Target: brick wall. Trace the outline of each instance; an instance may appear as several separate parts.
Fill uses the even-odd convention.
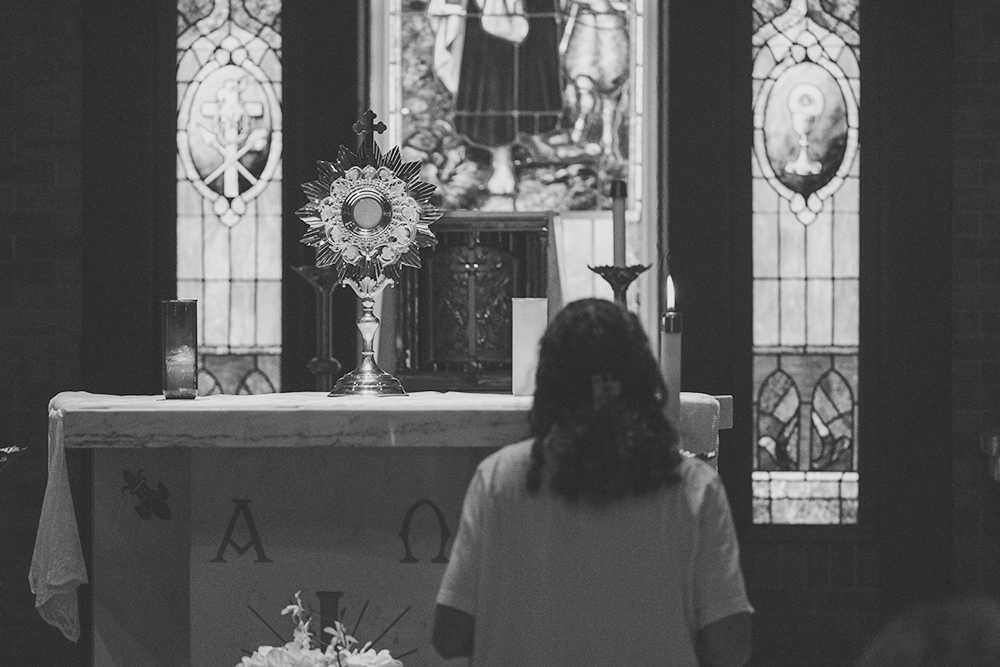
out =
[[[1000,596],[1000,484],[991,480],[986,473],[986,460],[978,448],[981,432],[1000,423],[1000,6],[990,0],[955,0],[954,126],[953,313],[954,321],[953,367],[954,397],[954,474],[956,581],[959,592]]]
[[[27,446],[27,450],[0,469],[0,628],[0,664],[84,665],[78,650],[35,613],[27,578],[46,478],[47,401],[57,391],[80,387],[81,261],[77,250],[81,224],[81,92],[79,6],[78,0],[56,0],[44,3],[5,3],[0,29],[0,162],[0,447]]]
[[[876,545],[847,542],[806,542],[794,541],[745,542],[742,546],[744,570],[751,601],[755,607],[753,667],[786,667],[808,665],[812,667],[837,667],[850,664],[878,625],[877,584],[878,566]]]

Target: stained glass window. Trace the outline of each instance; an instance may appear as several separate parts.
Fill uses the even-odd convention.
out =
[[[632,187],[632,209],[642,200],[641,171],[644,125],[644,5],[643,1],[488,0],[447,1],[389,0],[385,18],[389,28],[387,111],[390,119],[389,144],[401,143],[407,156],[425,162],[423,178],[438,185],[442,206],[449,209],[554,211],[608,208],[599,198],[611,179],[626,179]]]
[[[281,151],[282,145],[280,0],[178,0],[177,11],[177,290],[179,298],[199,300],[200,393],[265,393],[279,390],[281,342]]]
[[[858,472],[858,413],[859,185],[860,170],[859,125],[860,75],[859,0],[754,0],[753,73],[753,264],[754,298],[753,341],[755,398],[754,427],[753,517],[755,523],[792,524],[848,524],[857,522]]]

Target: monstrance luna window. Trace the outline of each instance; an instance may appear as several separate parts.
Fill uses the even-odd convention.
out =
[[[759,524],[856,524],[858,499],[858,445],[859,159],[860,42],[859,0],[754,0],[753,73],[753,273],[754,289],[753,342],[755,399],[754,428],[753,518]]]
[[[180,299],[198,299],[200,368],[199,389],[201,393],[265,393],[279,390],[281,342],[281,149],[282,145],[280,0],[179,0],[177,7],[177,292]]]

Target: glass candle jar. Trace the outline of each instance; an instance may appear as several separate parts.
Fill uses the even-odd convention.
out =
[[[194,399],[198,394],[197,378],[198,374],[197,307],[197,300],[164,300],[162,304],[161,318],[162,324],[163,370],[163,393],[166,399]]]

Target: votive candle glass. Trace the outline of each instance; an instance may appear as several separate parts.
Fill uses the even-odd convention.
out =
[[[161,305],[163,364],[162,380],[164,397],[168,399],[194,399],[198,394],[198,383],[197,300],[164,300]]]

